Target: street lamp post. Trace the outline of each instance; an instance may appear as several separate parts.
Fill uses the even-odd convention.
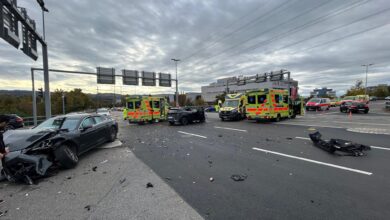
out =
[[[367,89],[368,75],[368,67],[374,65],[373,63],[369,64],[363,64],[362,66],[366,67],[366,74],[365,89],[365,95],[367,95]]]
[[[176,68],[176,95],[175,93],[176,99],[176,107],[179,107],[179,101],[178,86],[178,82],[177,67],[177,63],[181,60],[173,58],[171,60],[175,62]]]

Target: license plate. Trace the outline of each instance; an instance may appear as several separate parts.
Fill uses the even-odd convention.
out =
[[[173,117],[171,116],[169,116],[168,119],[173,119]]]

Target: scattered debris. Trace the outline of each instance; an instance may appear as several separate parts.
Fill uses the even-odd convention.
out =
[[[73,178],[70,176],[69,176],[65,178],[68,179],[68,180]]]
[[[173,180],[169,177],[165,177],[166,180],[170,181]]]
[[[8,210],[3,211],[5,212],[0,211],[0,217],[1,217],[8,213]]]
[[[285,138],[288,140],[293,140],[293,138],[289,137]]]
[[[126,181],[126,178],[124,178],[120,180],[119,183],[122,184]]]
[[[312,127],[308,128],[309,131],[315,131],[316,129]]]
[[[339,154],[337,155],[348,156],[362,156],[364,155],[363,151],[371,150],[370,146],[360,144],[345,140],[339,139],[330,139],[329,141],[325,141],[321,139],[322,135],[317,130],[317,132],[310,134],[309,135],[310,138],[315,145],[316,146],[330,153],[335,154],[337,150],[338,151],[345,153],[343,154]]]
[[[193,185],[194,184],[197,182],[193,181]]]
[[[267,138],[265,139],[267,142],[272,141],[271,139]]]
[[[213,182],[214,180],[213,176],[212,178],[211,176],[209,179],[210,182]]]
[[[58,194],[61,194],[63,192],[59,191],[58,190]]]
[[[190,154],[188,153],[185,155],[190,156]]]
[[[248,176],[244,174],[244,175],[237,174],[233,174],[231,177],[231,179],[233,179],[235,181],[244,181],[247,177]]]
[[[153,188],[154,187],[152,183],[148,182],[146,185],[146,188]]]
[[[223,137],[223,135],[221,134],[219,134],[218,137]]]
[[[94,166],[92,169],[92,171],[96,172],[97,168],[97,166]]]
[[[208,163],[211,164],[214,162],[209,160]]]
[[[310,200],[312,204],[313,202],[314,204],[314,200]]]
[[[294,174],[290,173],[288,174],[291,176]]]
[[[100,164],[103,164],[109,161],[107,160],[103,160],[105,161],[100,162]]]
[[[0,204],[1,204],[5,201],[3,199],[0,199]]]
[[[87,209],[85,210],[90,211],[91,210],[91,206],[89,205],[85,206],[84,209]]]
[[[107,172],[105,171],[101,172],[104,174],[107,174]]]
[[[27,193],[24,195],[27,197],[30,195]]]

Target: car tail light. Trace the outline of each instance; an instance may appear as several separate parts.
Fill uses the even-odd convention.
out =
[[[19,117],[17,117],[16,120],[16,122],[23,122],[23,119]]]
[[[369,106],[366,104],[364,107],[368,108]]]

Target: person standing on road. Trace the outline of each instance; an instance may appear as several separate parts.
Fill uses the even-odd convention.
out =
[[[5,146],[3,139],[3,134],[6,127],[10,119],[9,120],[9,116],[5,115],[0,115],[0,159],[4,159],[3,158],[8,152],[8,150]]]

